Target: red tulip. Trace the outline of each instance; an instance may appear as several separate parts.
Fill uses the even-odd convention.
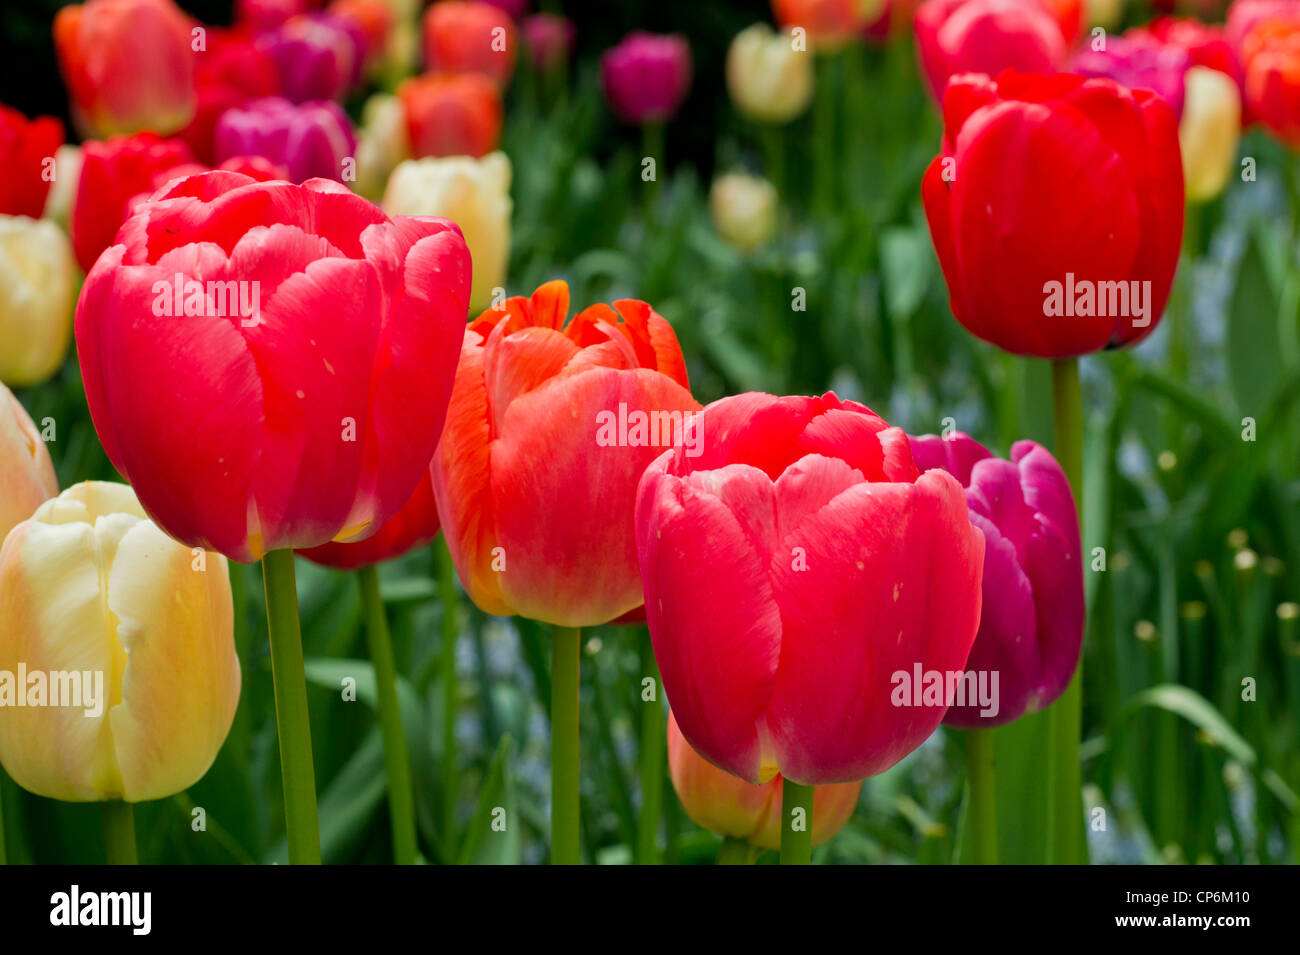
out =
[[[425,12],[422,23],[423,48],[426,70],[448,73],[477,73],[490,78],[503,88],[508,84],[514,68],[517,38],[513,21],[506,12],[491,4],[469,0],[443,0],[432,5]]]
[[[431,467],[440,520],[460,578],[473,601],[490,614],[520,614],[557,625],[581,627],[606,623],[642,604],[632,518],[637,483],[648,463],[676,438],[691,440],[691,415],[699,406],[690,395],[684,361],[671,325],[643,302],[626,300],[588,307],[565,325],[569,304],[568,285],[557,281],[542,285],[531,298],[514,297],[478,317],[466,334],[444,435]]]
[[[984,73],[995,76],[1006,69],[1051,73],[1063,68],[1067,52],[1067,44],[1060,22],[1046,4],[1035,0],[926,0],[916,11],[915,23],[918,57],[930,91],[941,102],[950,77],[964,73]]]
[[[19,111],[0,105],[0,169],[5,173],[0,178],[0,215],[23,215],[34,219],[42,216],[48,194],[57,171],[53,164],[53,157],[64,141],[64,127],[58,119],[47,116],[29,120]]]
[[[1300,149],[1300,6],[1290,18],[1283,17],[1260,20],[1246,35],[1242,44],[1242,59],[1245,69],[1245,94],[1250,116],[1261,122],[1283,142],[1293,149]]]
[[[206,50],[195,54],[197,102],[194,118],[176,137],[185,141],[198,160],[208,163],[216,162],[213,143],[215,127],[220,116],[228,109],[243,106],[253,100],[276,95],[280,89],[275,65],[269,54],[240,33],[209,28]]]
[[[211,172],[173,182],[131,217],[87,277],[77,309],[76,339],[91,417],[111,462],[132,484],[148,514],[175,539],[251,562],[270,550],[308,547],[372,534],[408,500],[427,467],[440,433],[464,327],[470,283],[470,257],[459,231],[445,219],[386,217],[378,207],[329,180],[259,183],[233,172]]]
[[[53,24],[54,41],[61,69],[73,102],[74,117],[84,130],[99,136],[150,131],[166,135],[187,125],[195,110],[194,58],[190,19],[169,0],[89,0],[85,4],[64,6],[58,11]]]
[[[494,150],[499,140],[503,118],[500,93],[495,83],[480,74],[427,74],[404,81],[397,91],[405,113],[413,158],[461,155],[480,157]]]
[[[371,536],[355,542],[332,542],[300,551],[301,555],[316,563],[342,570],[351,570],[387,561],[432,541],[439,529],[438,516],[429,473],[427,468],[418,485],[405,504]]]
[[[953,314],[972,334],[1015,354],[1060,358],[1136,343],[1155,329],[1167,301],[1180,251],[1184,210],[1184,185],[1176,116],[1167,103],[1151,90],[1131,91],[1109,80],[1008,74],[995,81],[980,75],[954,79],[944,100],[945,134],[942,154],[933,161],[923,181],[922,194],[933,240],[948,286]]]
[[[766,849],[779,850],[782,828],[783,780],[779,773],[765,784],[754,785],[714,766],[693,750],[683,736],[674,716],[670,712],[667,736],[668,763],[673,786],[688,816],[699,825],[715,833],[744,840]],[[811,843],[815,846],[826,842],[848,821],[859,799],[862,781],[822,785],[815,789],[811,826]]]
[[[750,393],[717,400],[699,413],[702,453],[691,458],[682,447],[661,455],[646,471],[639,486],[635,522],[647,619],[666,693],[685,738],[711,763],[753,783],[768,782],[776,772],[802,784],[846,782],[883,772],[924,741],[942,721],[947,705],[899,691],[915,672],[949,674],[963,671],[979,622],[984,539],[969,521],[963,489],[953,477],[937,469],[918,476],[906,435],[861,405],[835,397],[780,397]]]

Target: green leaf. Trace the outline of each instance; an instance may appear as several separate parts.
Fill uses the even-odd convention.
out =
[[[1255,238],[1250,236],[1240,262],[1226,326],[1229,381],[1240,412],[1244,416],[1262,417],[1273,394],[1283,377],[1281,344],[1278,338],[1279,304],[1270,284],[1268,272]]]
[[[507,865],[519,864],[522,856],[522,819],[518,816],[509,762],[512,740],[509,734],[503,734],[483,782],[472,819],[465,833],[457,864]],[[496,828],[499,819],[505,828]]]

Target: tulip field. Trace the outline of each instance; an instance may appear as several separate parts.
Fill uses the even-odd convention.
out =
[[[3,53],[33,64],[39,80],[0,93],[0,864],[873,864],[1300,864],[1300,0],[720,0],[617,4],[544,0],[46,0],[0,10]]]

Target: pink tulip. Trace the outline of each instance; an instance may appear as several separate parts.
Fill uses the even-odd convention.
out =
[[[214,152],[218,162],[233,156],[259,155],[285,166],[292,181],[300,183],[312,178],[327,178],[342,182],[345,176],[345,161],[355,157],[356,137],[346,113],[335,103],[328,101],[294,104],[280,97],[267,97],[226,111],[217,122],[214,134]]]
[[[716,401],[699,414],[700,453],[692,458],[682,446],[662,455],[646,470],[637,492],[636,533],[647,618],[667,696],[686,740],[710,762],[756,784],[779,773],[800,784],[847,782],[882,772],[918,746],[941,722],[947,705],[899,693],[899,683],[917,672],[961,673],[979,624],[984,541],[967,516],[965,497],[956,479],[938,470],[918,476],[906,435],[861,405],[828,394],[817,399],[749,393]]]
[[[601,80],[604,93],[614,112],[627,122],[635,124],[660,123],[672,117],[681,106],[691,83],[692,67],[689,45],[681,35],[658,35],[642,32],[629,33],[617,46],[606,51],[601,58]]]

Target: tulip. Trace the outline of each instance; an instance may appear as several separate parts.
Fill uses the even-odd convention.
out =
[[[1241,123],[1241,103],[1237,85],[1225,73],[1203,66],[1192,66],[1185,76],[1184,111],[1178,128],[1188,202],[1200,202],[1214,198],[1222,192],[1235,163]]]
[[[145,514],[129,486],[86,481],[49,500],[10,532],[0,552],[0,673],[27,672],[29,685],[10,688],[31,697],[34,674],[46,674],[53,695],[56,675],[79,677],[83,697],[73,704],[0,706],[0,763],[20,786],[41,796],[75,802],[121,800],[131,803],[167,797],[194,785],[210,768],[232,724],[240,689],[240,670],[233,639],[232,598],[226,561],[220,555],[191,550],[168,537]]]
[[[132,482],[150,516],[176,539],[249,562],[272,550],[313,546],[372,534],[407,501],[430,458],[441,428],[463,330],[469,284],[469,255],[458,231],[445,220],[388,218],[374,205],[329,181],[259,183],[235,172],[210,172],[174,182],[137,211],[87,277],[77,309],[78,350],[92,419],[111,462]],[[238,290],[214,286],[235,280]]]
[[[728,51],[726,61],[726,78],[729,93],[738,111],[749,118],[762,123],[781,124],[791,121],[805,111],[812,98],[813,90],[812,60],[806,52],[795,49],[790,32],[777,33],[761,22],[745,29],[735,37]]]
[[[482,0],[483,3],[499,9],[506,13],[514,20],[519,20],[526,12],[529,5],[528,0]]]
[[[1228,7],[1225,26],[1225,37],[1234,50],[1241,51],[1247,35],[1262,21],[1278,18],[1285,18],[1295,15],[1300,4],[1295,0],[1234,0]]]
[[[313,4],[310,0],[235,0],[235,24],[252,33],[257,34],[275,29],[294,16],[306,13]]]
[[[518,614],[570,628],[606,623],[643,603],[632,524],[632,505],[640,473],[675,435],[690,437],[689,418],[699,406],[690,395],[684,361],[671,326],[646,303],[629,300],[591,306],[565,324],[569,303],[567,284],[558,281],[545,284],[530,297],[512,297],[471,322],[464,342],[444,434],[432,466],[439,515],[458,574],[472,600],[489,614]],[[658,411],[654,429],[632,427]]]
[[[779,199],[775,187],[765,179],[743,173],[730,173],[716,179],[709,193],[709,207],[714,226],[723,237],[740,249],[748,251],[761,247],[770,241],[776,232]]]
[[[1300,4],[1288,16],[1259,20],[1242,40],[1241,54],[1245,72],[1245,97],[1251,117],[1261,122],[1280,140],[1292,149],[1300,149]]]
[[[1187,51],[1190,65],[1208,67],[1219,71],[1232,78],[1240,85],[1242,76],[1240,63],[1223,27],[1204,24],[1196,20],[1167,17],[1159,17],[1146,27],[1129,31],[1130,34],[1148,34],[1161,43]]]
[[[53,222],[20,216],[0,215],[0,380],[15,386],[35,385],[49,378],[62,365],[71,337],[73,308],[78,276],[72,247],[65,233]]]
[[[362,39],[361,62],[368,69],[373,69],[387,53],[390,36],[397,18],[397,12],[384,0],[333,0],[325,11],[331,20],[344,25],[351,34]]]
[[[164,140],[151,133],[142,133],[127,137],[115,137],[105,142],[91,141],[84,144],[75,197],[71,214],[71,237],[81,271],[89,271],[102,251],[111,245],[118,229],[125,220],[129,202],[138,194],[153,189],[156,174],[193,161],[193,157],[184,143],[177,140]]]
[[[696,752],[684,738],[670,711],[667,740],[669,770],[674,788],[687,815],[700,826],[725,837],[744,840],[758,847],[775,850],[780,848],[782,812],[782,777],[778,774],[765,784],[754,785],[714,766]],[[861,781],[817,786],[811,824],[811,844],[816,846],[828,841],[850,818],[860,795]]]
[[[971,523],[983,533],[986,545],[980,627],[965,668],[993,688],[993,705],[984,706],[972,696],[948,709],[944,724],[966,729],[1000,726],[1045,708],[1059,697],[1069,683],[1079,661],[1084,623],[1084,587],[1078,516],[1072,491],[1063,469],[1046,449],[1029,440],[1013,444],[1010,461],[995,458],[988,450],[962,432],[945,436],[912,437],[911,447],[918,469],[941,468],[963,484]]]
[[[85,4],[64,6],[58,11],[53,24],[54,42],[62,73],[71,95],[74,119],[85,133],[101,137],[147,131],[166,135],[188,124],[195,110],[194,60],[190,19],[169,0],[89,0]]]
[[[430,479],[427,470],[406,503],[371,536],[352,542],[332,542],[301,550],[300,555],[320,565],[343,570],[354,570],[375,565],[402,555],[433,540],[439,529],[438,517]]]
[[[873,17],[869,17],[864,32],[866,39],[878,45],[911,32],[918,0],[885,0],[880,10]]]
[[[403,82],[396,92],[405,112],[412,155],[417,158],[459,155],[484,156],[496,148],[500,137],[503,118],[500,93],[495,83],[480,74],[426,74]]]
[[[426,70],[447,73],[472,73],[486,76],[503,88],[508,84],[514,69],[517,39],[514,25],[509,15],[491,4],[466,0],[443,0],[432,5],[425,12],[422,23],[423,50]]]
[[[979,624],[984,539],[969,520],[961,485],[941,470],[918,475],[905,435],[862,406],[828,394],[817,399],[749,393],[717,400],[700,412],[701,453],[691,457],[684,446],[663,454],[648,467],[638,488],[635,524],[647,619],[666,693],[685,739],[711,764],[758,785],[777,774],[803,785],[854,781],[886,770],[927,738],[945,716],[943,701],[921,702],[899,688],[916,670],[962,672]]]
[[[1184,96],[1184,76],[1191,64],[1190,55],[1185,49],[1162,43],[1150,34],[1135,31],[1131,34],[1108,38],[1104,50],[1087,49],[1076,55],[1070,70],[1083,76],[1109,78],[1127,87],[1151,89],[1158,94],[1181,116]]]
[[[176,136],[187,144],[195,156],[205,163],[215,163],[214,135],[217,122],[223,113],[230,109],[243,106],[250,101],[279,94],[280,85],[277,68],[269,53],[246,36],[230,31],[209,29],[206,50],[196,54],[196,107],[194,119]]]
[[[945,99],[946,130],[943,151],[928,168],[922,187],[924,205],[955,318],[973,334],[1014,354],[1061,358],[1137,343],[1155,328],[1167,302],[1180,250],[1184,212],[1183,176],[1174,111],[1152,91],[1131,91],[1108,80],[1007,74],[995,81],[979,75],[954,79]]]
[[[575,27],[572,21],[560,15],[548,13],[537,13],[523,20],[520,27],[524,44],[535,70],[545,72],[557,68],[568,62],[572,54],[575,40]]]
[[[353,22],[320,14],[293,17],[274,30],[260,35],[256,43],[275,64],[280,95],[294,103],[325,100],[341,102],[359,80],[364,64],[365,40]]]
[[[509,254],[512,204],[510,196],[511,163],[504,153],[496,152],[480,159],[465,157],[429,158],[401,162],[389,178],[382,205],[389,215],[439,216],[455,222],[462,231],[474,265],[469,309],[480,312],[490,304],[496,290],[504,285]]]
[[[19,111],[0,105],[0,168],[6,173],[0,179],[0,215],[17,215],[40,218],[56,172],[54,157],[64,140],[63,125],[57,118],[45,117],[29,120]]]
[[[44,441],[33,421],[16,397],[0,383],[0,484],[6,492],[0,498],[0,544],[14,526],[26,519],[45,501],[58,494],[58,484],[50,457]]]
[[[881,15],[887,0],[772,0],[773,14],[777,24],[785,30],[801,29],[816,52],[832,52],[845,46]]]
[[[380,93],[371,96],[364,106],[356,153],[356,182],[352,185],[356,192],[375,202],[381,199],[388,180],[396,166],[410,156],[406,117],[400,100],[395,95]]]
[[[686,39],[679,35],[658,35],[642,32],[634,32],[627,35],[617,46],[605,51],[600,60],[601,82],[605,96],[615,113],[626,122],[638,125],[663,123],[676,113],[685,98],[691,82],[692,68],[690,49]]]
[[[1060,69],[1066,59],[1067,45],[1060,23],[1046,5],[1035,0],[926,0],[916,11],[915,24],[918,56],[928,87],[936,99],[941,102],[950,77],[965,73],[984,73],[995,76],[1008,69],[1037,73],[1053,73]]]
[[[278,96],[249,102],[245,106],[229,110],[218,120],[214,135],[214,153],[218,161],[241,155],[259,155],[284,166],[293,182],[300,183],[312,178],[323,178],[341,181],[349,175],[355,161],[356,138],[348,117],[336,103],[326,101],[296,104]]]

